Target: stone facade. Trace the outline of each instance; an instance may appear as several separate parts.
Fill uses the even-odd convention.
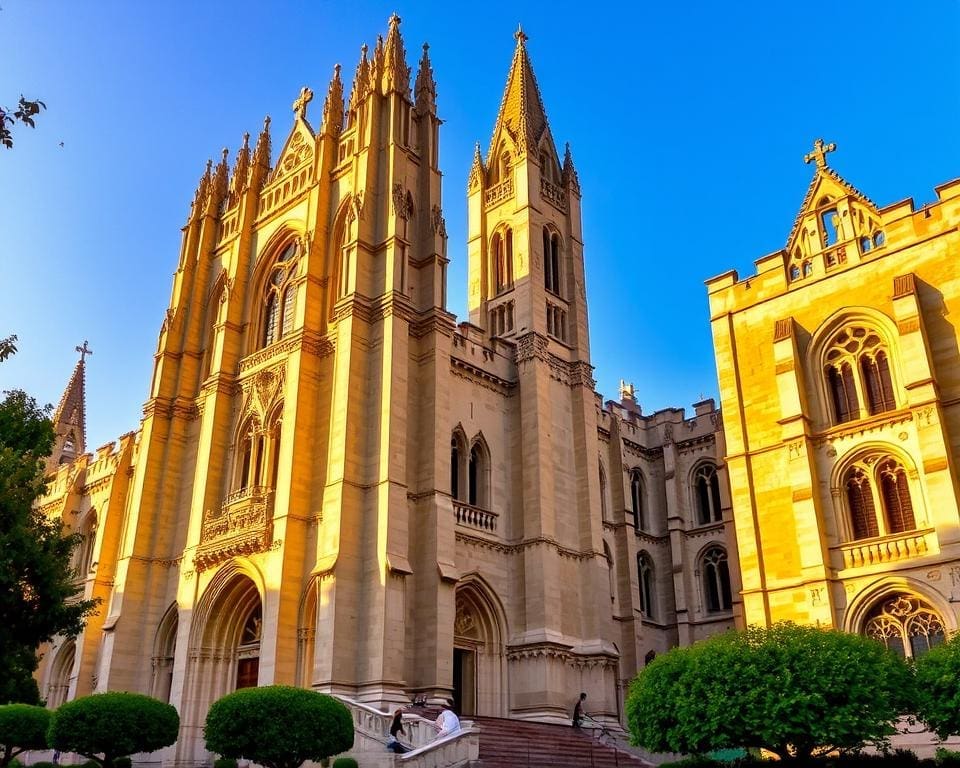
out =
[[[954,317],[960,309],[960,276],[955,257],[960,247],[960,182],[938,186],[936,201],[917,210],[910,199],[880,208],[827,165],[826,154],[836,148],[818,140],[807,159],[816,169],[785,249],[759,259],[756,274],[743,279],[731,271],[707,282],[724,416],[727,458],[743,584],[744,618],[751,625],[790,620],[869,634],[908,655],[915,655],[959,628],[960,550],[956,465],[960,427],[960,361]]]
[[[42,507],[86,535],[77,563],[88,594],[103,597],[102,610],[80,637],[46,647],[39,682],[52,703],[98,690],[138,690],[172,702],[182,714],[182,735],[171,760],[182,763],[207,759],[200,730],[210,702],[240,685],[283,683],[316,688],[380,707],[455,695],[463,712],[566,722],[577,692],[588,691],[591,714],[614,722],[621,717],[625,685],[652,654],[732,626],[740,605],[720,417],[712,401],[645,416],[625,384],[619,402],[602,403],[592,379],[580,214],[581,192],[569,147],[560,159],[520,31],[488,157],[474,156],[469,186],[469,322],[459,323],[446,309],[447,242],[442,208],[435,87],[426,45],[412,86],[397,17],[392,18],[386,40],[363,52],[347,102],[337,66],[315,131],[307,119],[309,89],[295,101],[293,125],[273,163],[269,119],[251,150],[246,136],[234,163],[208,164],[191,205],[141,427],[91,456],[65,457]]]

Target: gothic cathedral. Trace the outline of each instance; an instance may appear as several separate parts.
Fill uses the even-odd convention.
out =
[[[617,723],[628,682],[654,654],[732,626],[741,609],[720,416],[711,399],[696,404],[693,416],[673,408],[644,416],[626,384],[618,401],[603,402],[592,379],[580,187],[569,146],[562,154],[554,140],[521,31],[486,158],[477,147],[468,179],[468,320],[460,323],[446,309],[447,240],[441,198],[436,90],[426,44],[412,79],[396,15],[370,54],[365,45],[347,98],[336,66],[315,129],[308,119],[309,88],[294,103],[293,120],[274,162],[269,118],[251,148],[246,136],[233,163],[208,164],[193,198],[140,427],[92,453],[84,452],[82,357],[57,414],[59,440],[44,510],[85,535],[76,561],[87,595],[102,597],[102,609],[77,639],[62,639],[45,648],[39,684],[50,705],[97,690],[139,690],[175,704],[182,718],[176,761],[205,760],[201,728],[210,703],[237,687],[278,683],[309,687],[378,708],[455,696],[462,713],[566,722],[576,692],[587,691],[594,716]]]

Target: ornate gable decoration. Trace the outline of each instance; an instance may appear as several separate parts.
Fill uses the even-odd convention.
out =
[[[294,125],[281,151],[274,169],[269,180],[272,183],[291,174],[296,169],[312,160],[314,155],[315,136],[306,118],[306,109],[313,96],[313,92],[304,86],[298,98],[293,104],[295,115]]]
[[[787,240],[785,258],[788,281],[792,284],[814,275],[819,275],[850,262],[854,263],[870,252],[885,245],[885,237],[876,204],[827,165],[826,155],[836,149],[836,144],[817,139],[812,152],[803,157],[806,163],[815,163],[816,169]]]

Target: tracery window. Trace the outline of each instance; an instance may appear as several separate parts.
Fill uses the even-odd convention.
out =
[[[732,610],[732,597],[727,552],[721,547],[715,546],[708,549],[701,558],[700,568],[703,584],[705,605],[707,612],[718,612]]]
[[[237,455],[234,486],[239,491],[264,487],[275,488],[279,469],[279,454],[282,422],[281,418],[282,406],[277,406],[273,412],[274,416],[270,420],[266,429],[262,428],[256,417],[246,420],[240,432]]]
[[[294,259],[297,249],[295,242],[288,245],[279,256],[270,273],[265,291],[261,343],[262,347],[268,346],[292,331],[294,317],[294,305],[296,289],[293,280],[295,272]]]
[[[471,505],[485,508],[489,507],[489,458],[483,442],[478,438],[474,442],[470,449],[467,470],[467,502]]]
[[[907,473],[902,465],[895,458],[872,455],[858,461],[845,472],[843,484],[849,515],[851,533],[854,540],[898,533],[914,530],[916,526]]]
[[[703,525],[722,520],[722,512],[719,483],[716,467],[712,464],[706,463],[698,467],[694,475],[693,485],[698,524]]]
[[[932,648],[944,643],[946,635],[944,622],[938,613],[918,597],[901,593],[885,599],[874,608],[868,616],[864,624],[863,633],[881,642],[888,648],[903,657],[916,658],[922,655]]]
[[[647,525],[644,502],[643,483],[639,470],[633,470],[630,475],[630,485],[631,513],[633,517],[634,528],[638,531],[643,530],[647,530]]]
[[[466,501],[468,485],[465,470],[465,465],[467,458],[467,451],[465,437],[458,429],[451,437],[450,468],[451,495],[454,500]]]
[[[655,575],[653,561],[648,552],[642,551],[637,554],[638,583],[639,587],[640,609],[643,615],[650,619],[656,619],[655,590]]]
[[[827,350],[825,374],[834,423],[842,423],[870,415],[892,410],[896,407],[891,376],[888,352],[879,334],[866,326],[854,325],[844,328],[835,334]]]

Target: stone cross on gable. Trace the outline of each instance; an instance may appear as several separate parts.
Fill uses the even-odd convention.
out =
[[[825,157],[827,153],[836,150],[836,143],[825,144],[822,138],[818,138],[814,143],[814,150],[804,156],[804,163],[809,164],[812,160],[815,161],[818,169],[825,167],[826,163]]]
[[[305,86],[301,90],[299,97],[295,101],[292,106],[295,113],[298,118],[305,119],[307,106],[313,98],[313,94],[312,90]]]
[[[85,356],[89,354],[92,356],[93,352],[88,346],[88,341],[85,339],[82,346],[78,346],[74,349],[81,354],[81,358],[80,362],[83,363],[85,359]]]

